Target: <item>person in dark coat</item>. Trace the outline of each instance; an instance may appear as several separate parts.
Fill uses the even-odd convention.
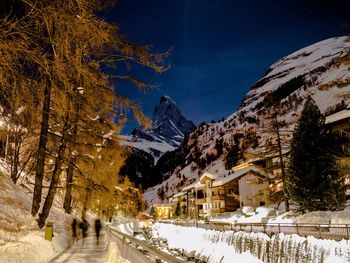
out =
[[[96,236],[97,244],[99,244],[99,238],[100,232],[102,228],[102,225],[100,219],[96,219],[95,222],[95,232]]]
[[[83,241],[84,243],[84,239],[87,237],[88,233],[87,235],[88,232],[89,224],[85,218],[82,218],[82,220],[79,224],[79,228],[81,229],[83,238]]]
[[[74,217],[71,227],[72,225],[72,233],[73,241],[74,243],[77,239],[77,221]]]

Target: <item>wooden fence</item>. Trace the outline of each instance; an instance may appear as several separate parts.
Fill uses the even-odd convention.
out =
[[[296,234],[302,236],[313,236],[317,238],[340,240],[344,239],[349,240],[350,238],[350,224],[321,224],[299,223],[236,223],[212,222],[189,222],[167,221],[159,221],[165,223],[186,226],[198,227],[206,229],[216,230],[223,231],[236,231],[257,232],[261,232],[271,235],[279,233],[290,234]]]
[[[183,263],[187,261],[182,260],[166,253],[150,245],[143,241],[123,233],[108,226],[106,230],[107,237],[110,240],[116,242],[119,249],[122,257],[134,263],[145,263],[149,262],[153,263],[157,262],[157,258],[163,262],[174,263]]]

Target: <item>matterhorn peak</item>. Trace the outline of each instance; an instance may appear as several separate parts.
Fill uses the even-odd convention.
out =
[[[176,104],[172,98],[166,95],[163,95],[160,99],[160,104],[173,104],[177,105]]]
[[[165,95],[160,98],[159,104],[155,107],[152,118],[152,128],[148,129],[138,129],[134,130],[132,134],[137,137],[145,140],[168,144],[173,147],[178,147],[184,139],[184,135],[192,131],[196,128],[192,121],[187,120],[182,114],[175,102],[171,97]]]

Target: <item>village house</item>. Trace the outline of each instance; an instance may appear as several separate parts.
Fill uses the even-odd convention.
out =
[[[182,191],[175,194],[169,199],[169,203],[171,204],[173,213],[174,216],[178,216],[182,218],[186,218],[188,213],[188,193],[184,191]],[[179,212],[179,215],[176,214],[176,211],[178,205],[180,210]]]
[[[173,215],[172,206],[169,204],[154,204],[152,207],[154,211],[155,218],[161,220],[169,219],[173,217]]]
[[[188,207],[187,216],[191,218],[198,218],[203,217],[205,216],[204,209],[204,204],[206,203],[205,192],[205,185],[204,185],[199,182],[195,182],[183,188],[183,191],[186,192],[187,196]]]
[[[205,216],[215,216],[222,213],[228,212],[232,212],[243,206],[251,206],[256,207],[266,205],[268,202],[267,196],[268,192],[268,185],[266,173],[255,165],[248,163],[246,163],[232,168],[232,170],[226,170],[220,174],[216,174],[205,172],[200,178],[200,182],[206,186],[206,202],[204,206]]]
[[[340,169],[342,173],[344,173],[346,177],[345,182],[346,184],[350,185],[350,105],[348,108],[335,113],[326,117],[325,124],[329,127],[332,132],[337,134],[339,138],[340,148],[341,152],[341,156],[339,158]],[[348,193],[348,198],[350,197],[350,193]]]
[[[251,206],[256,207],[268,204],[268,184],[266,173],[255,165],[246,163],[235,167],[231,170],[226,170],[216,173],[205,172],[198,181],[191,184],[183,188],[181,192],[173,196],[171,200],[174,209],[178,203],[187,208],[186,213],[186,217],[193,218],[206,218],[228,212],[232,212],[243,206]]]

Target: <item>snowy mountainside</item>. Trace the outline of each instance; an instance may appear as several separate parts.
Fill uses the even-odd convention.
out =
[[[197,179],[204,171],[211,170],[218,173],[225,168],[225,163],[229,167],[255,158],[259,155],[266,154],[266,145],[275,139],[274,133],[268,130],[271,120],[271,116],[274,112],[278,112],[278,120],[285,123],[284,129],[292,131],[307,96],[311,95],[323,113],[327,113],[348,105],[350,101],[350,39],[347,35],[325,40],[304,48],[285,57],[270,66],[265,76],[254,84],[243,99],[238,110],[223,121],[216,123],[211,123],[202,125],[192,132],[180,148],[169,154],[170,157],[180,155],[184,161],[175,168],[168,171],[171,175],[168,179],[160,184],[150,188],[144,194],[145,198],[149,204],[161,202],[186,185]],[[287,142],[292,136],[290,132],[282,135]]]
[[[140,150],[149,154],[154,158],[153,162],[155,163],[158,161],[159,157],[163,155],[165,152],[172,151],[176,149],[177,148],[165,142],[156,141],[152,141],[142,138],[140,138],[136,136],[121,136],[122,141],[123,139],[122,144]]]

